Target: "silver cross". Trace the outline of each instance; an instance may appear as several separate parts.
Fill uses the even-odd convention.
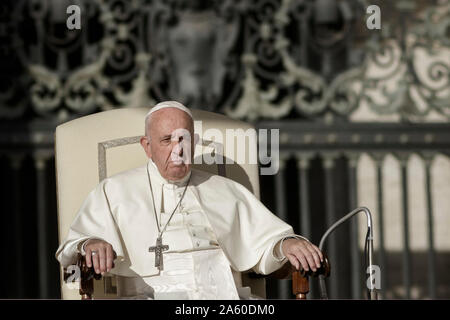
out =
[[[169,246],[167,245],[163,245],[162,242],[162,238],[160,237],[158,237],[156,241],[156,245],[149,248],[149,252],[155,252],[155,267],[157,267],[161,272],[163,269],[163,251],[165,251],[169,249]]]

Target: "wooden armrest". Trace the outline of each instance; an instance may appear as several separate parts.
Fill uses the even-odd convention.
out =
[[[96,274],[93,267],[87,267],[86,261],[85,257],[78,253],[77,260],[77,266],[80,271],[80,287],[79,291],[82,300],[91,300],[94,289],[94,279],[99,281],[102,277],[101,274]],[[71,273],[67,273],[65,268],[64,270],[64,281],[66,281],[68,277],[72,275]]]
[[[321,267],[315,272],[310,270],[306,272],[303,268],[296,270],[295,268],[289,261],[283,265],[280,269],[268,275],[261,275],[254,273],[249,273],[249,278],[263,278],[288,279],[292,276],[292,291],[296,299],[306,299],[306,295],[309,291],[309,276],[318,277],[319,275],[323,275],[327,278],[330,274],[331,266],[329,262],[328,257],[323,253],[324,257],[324,261],[321,263]]]

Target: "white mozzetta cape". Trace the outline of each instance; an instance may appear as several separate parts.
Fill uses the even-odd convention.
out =
[[[155,199],[156,212],[160,213],[163,192],[162,188],[170,188],[181,194],[187,179],[177,184],[168,182],[159,173],[151,159],[147,165],[118,174],[104,180],[90,193],[78,212],[66,238],[61,244],[56,253],[57,260],[65,267],[75,262],[78,244],[88,238],[99,238],[109,242],[117,253],[113,274],[129,277],[146,277],[159,274],[158,269],[154,267],[154,253],[149,253],[148,248],[155,245],[158,232],[148,180],[147,167],[150,173]],[[246,188],[230,179],[193,169],[189,185],[181,204],[182,210],[187,213],[202,212],[207,218],[217,241],[233,269],[237,271],[253,270],[258,273],[267,274],[279,269],[287,260],[276,259],[273,254],[274,245],[283,237],[294,234],[292,228],[273,214]],[[209,240],[206,246],[191,245],[199,242],[194,239],[195,233],[191,230],[187,233],[191,240],[184,238],[175,239],[163,236],[163,243],[170,245],[170,252],[182,252],[212,248]]]

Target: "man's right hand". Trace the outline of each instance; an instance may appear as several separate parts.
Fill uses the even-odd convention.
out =
[[[86,241],[84,245],[84,249],[86,253],[86,263],[89,268],[93,265],[94,269],[97,274],[101,273],[102,275],[106,272],[109,272],[114,266],[114,259],[117,257],[115,252],[112,247],[112,245],[105,241],[97,239],[91,239]]]

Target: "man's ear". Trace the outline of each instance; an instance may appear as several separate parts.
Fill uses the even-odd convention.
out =
[[[152,158],[152,154],[151,151],[150,142],[147,136],[144,136],[140,138],[140,143],[144,150],[148,158]]]

